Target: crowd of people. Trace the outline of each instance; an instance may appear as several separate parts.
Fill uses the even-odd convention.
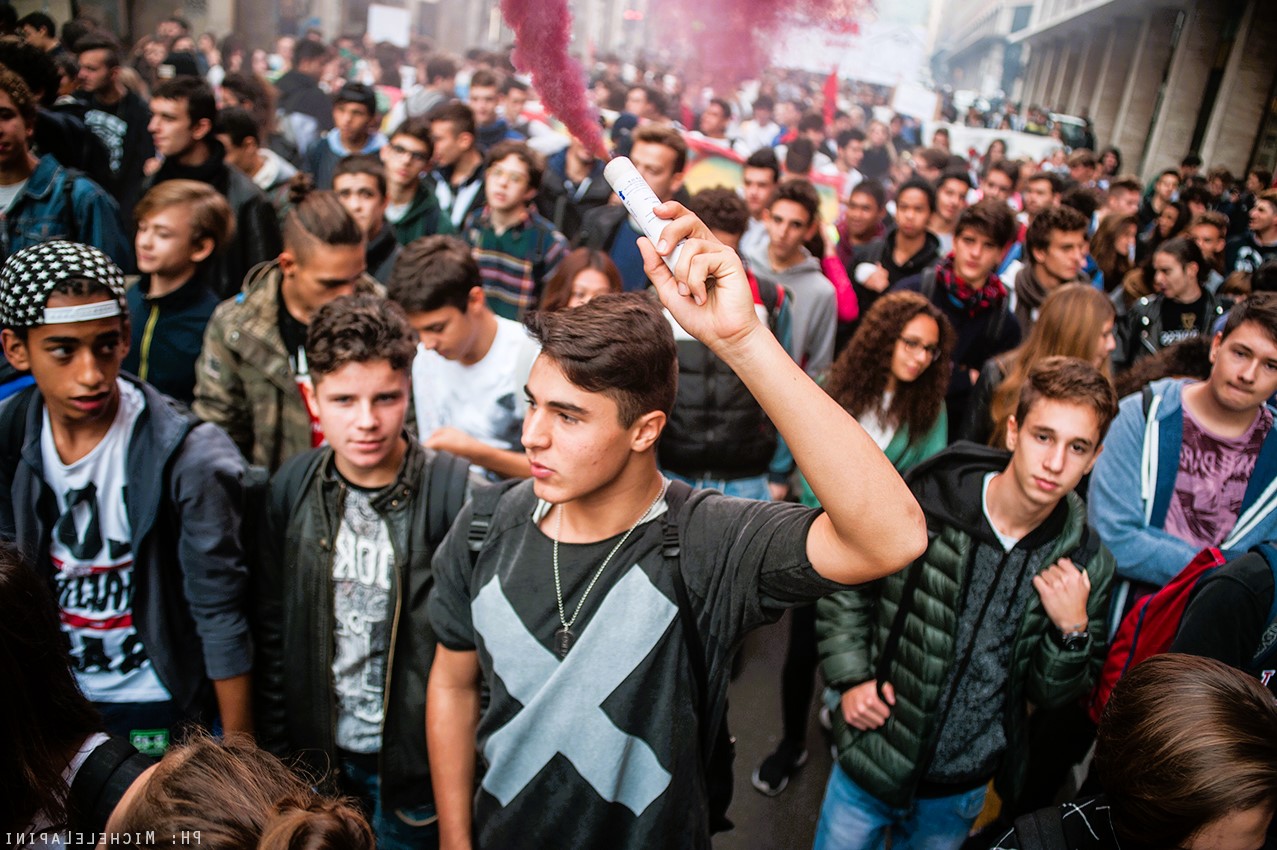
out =
[[[92,21],[0,9],[0,318],[0,671],[15,687],[0,764],[9,788],[0,828],[20,845],[110,842],[186,845],[192,832],[218,847],[704,847],[729,824],[734,716],[725,699],[744,635],[789,615],[786,660],[776,680],[783,724],[775,751],[747,769],[758,792],[777,797],[807,761],[808,718],[819,716],[834,752],[814,847],[1259,849],[1277,809],[1273,642],[1277,524],[1277,188],[1259,168],[1241,180],[1191,154],[1144,186],[1113,148],[1079,147],[1043,162],[1010,160],[1001,141],[973,158],[886,109],[884,91],[783,71],[730,92],[604,57],[586,82],[613,153],[628,156],[656,195],[665,230],[653,245],[606,184],[600,151],[562,131],[503,54],[396,48],[310,32],[257,52],[168,18],[130,50]],[[741,184],[688,191],[689,141],[740,161]],[[1169,636],[1127,672],[1126,615]],[[1171,600],[1202,550],[1215,554],[1210,574]],[[838,216],[826,221],[817,184],[837,185]],[[1098,689],[1105,660],[1127,675]]]

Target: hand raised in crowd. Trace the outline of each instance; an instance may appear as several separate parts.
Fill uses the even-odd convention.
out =
[[[1069,558],[1060,558],[1057,562],[1036,575],[1033,580],[1033,585],[1041,600],[1044,609],[1054,625],[1065,632],[1084,629],[1088,621],[1086,604],[1089,596],[1091,585],[1089,575],[1084,571],[1078,569]]]
[[[671,222],[663,229],[659,245],[655,246],[644,236],[637,242],[644,259],[645,272],[656,288],[662,303],[685,330],[720,354],[722,349],[743,341],[756,331],[767,331],[758,319],[748,278],[740,258],[734,250],[718,241],[700,219],[676,202],[668,202],[655,207],[657,217]],[[672,253],[681,241],[682,248],[673,274],[662,258]]]
[[[887,682],[882,683],[880,697],[877,680],[870,680],[852,688],[842,694],[841,701],[842,712],[848,724],[861,731],[867,731],[879,728],[885,724],[896,701],[893,686]]]
[[[890,282],[886,269],[879,263],[876,271],[871,274],[863,283],[865,287],[875,292],[882,293],[886,291],[890,286]]]

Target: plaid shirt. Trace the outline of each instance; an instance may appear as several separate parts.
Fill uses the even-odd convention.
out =
[[[479,267],[488,304],[498,316],[518,321],[537,306],[545,283],[554,273],[568,248],[567,238],[555,230],[551,222],[531,208],[527,219],[498,235],[492,225],[488,209],[484,207],[471,215],[464,230],[464,237],[471,246]]]

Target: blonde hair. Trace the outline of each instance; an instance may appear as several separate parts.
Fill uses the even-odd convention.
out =
[[[224,249],[233,237],[235,228],[233,214],[226,198],[207,184],[194,180],[174,179],[158,183],[140,199],[134,208],[134,220],[139,223],[154,214],[174,206],[185,205],[190,213],[193,245],[210,238],[214,243],[214,255]]]

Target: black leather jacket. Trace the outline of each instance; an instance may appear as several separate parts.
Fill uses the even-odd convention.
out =
[[[258,743],[280,756],[299,754],[318,775],[327,774],[336,763],[336,701],[332,677],[334,620],[331,585],[332,563],[346,486],[334,468],[332,448],[322,447],[289,459],[272,479],[254,578],[258,650],[255,703]],[[389,526],[395,558],[392,586],[394,603],[384,700],[383,745],[377,759],[382,805],[389,809],[413,808],[433,801],[424,725],[427,678],[437,642],[427,616],[427,598],[434,582],[430,559],[465,499],[467,464],[454,456],[429,452],[411,438],[397,480],[372,496],[371,504]],[[434,499],[443,499],[443,511],[429,509]]]
[[[1115,366],[1127,369],[1137,361],[1158,351],[1160,347],[1158,341],[1162,332],[1162,305],[1165,295],[1142,296],[1130,309],[1123,322],[1119,322],[1119,332],[1118,345],[1114,353]],[[1203,334],[1211,334],[1217,319],[1231,308],[1233,303],[1230,298],[1216,294],[1203,286],[1204,303]]]

